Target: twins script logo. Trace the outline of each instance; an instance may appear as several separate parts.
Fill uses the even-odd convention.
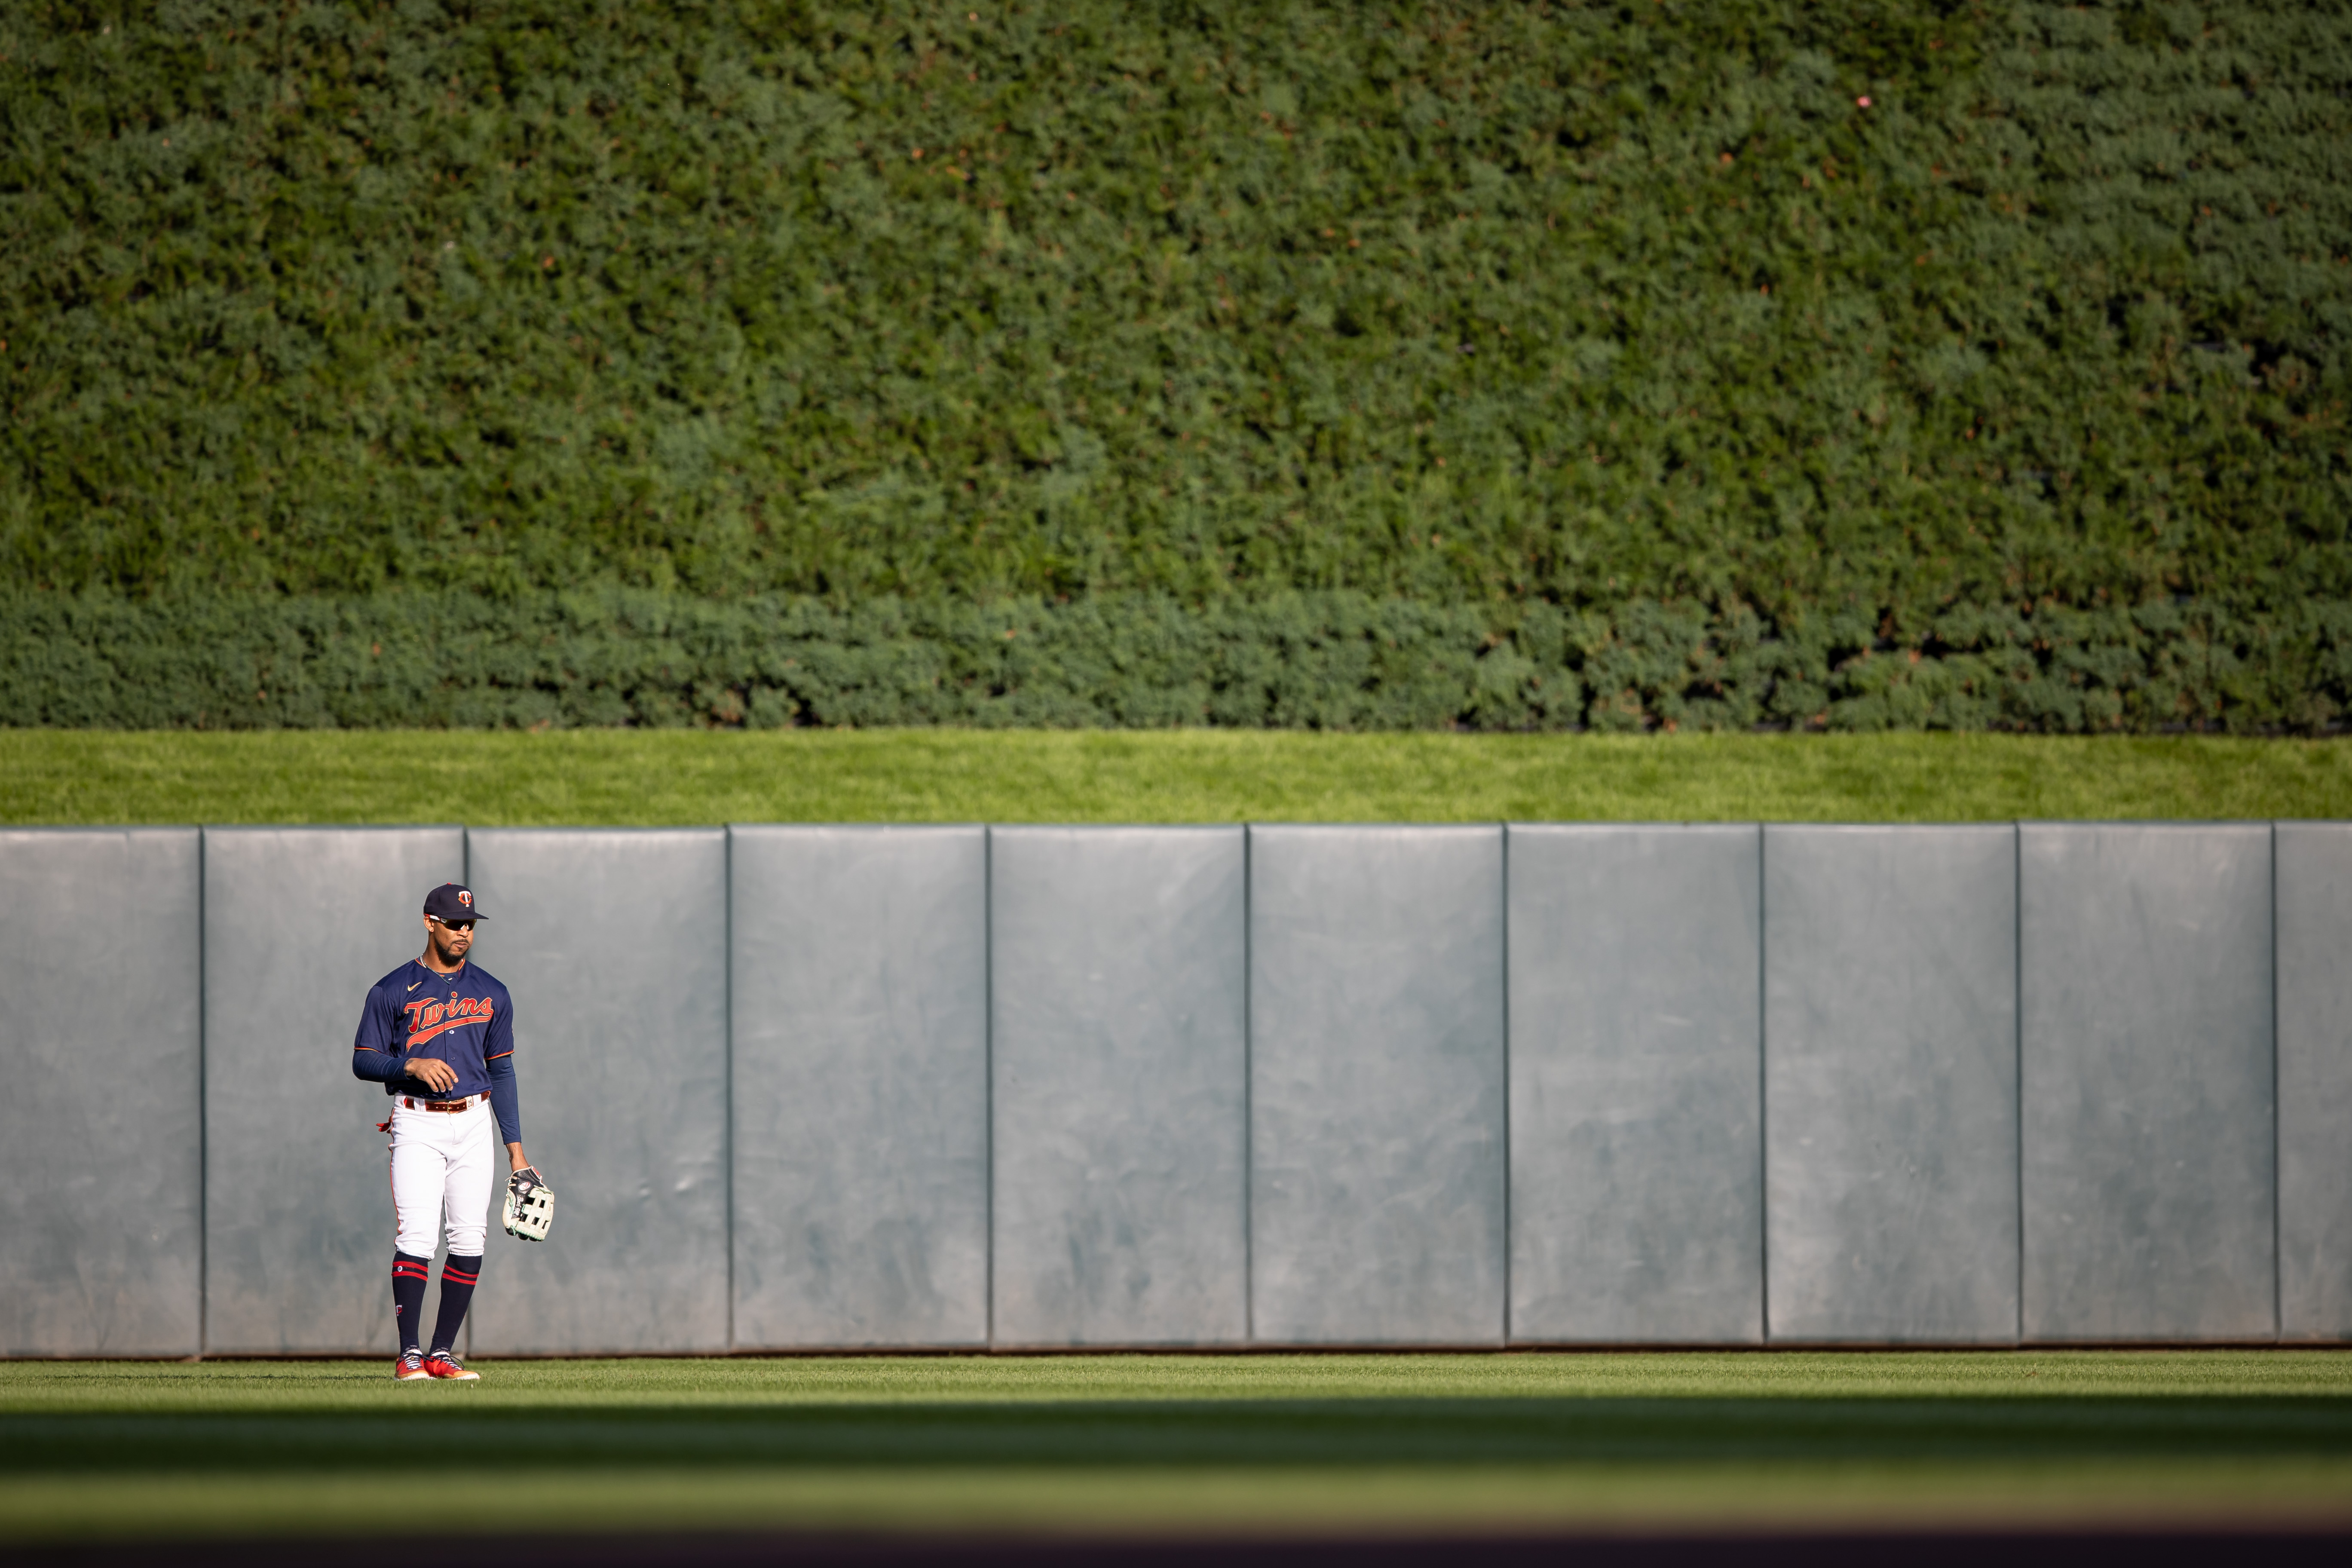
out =
[[[454,994],[445,1001],[424,997],[406,1003],[403,1010],[409,1018],[408,1046],[415,1047],[453,1029],[488,1021],[494,1012],[494,1004],[487,998],[457,998]]]

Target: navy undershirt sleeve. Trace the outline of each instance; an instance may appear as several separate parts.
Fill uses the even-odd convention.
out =
[[[486,1069],[490,1079],[489,1098],[494,1115],[499,1124],[502,1142],[520,1142],[518,1091],[510,1055],[487,1063]]]
[[[513,1068],[513,1041],[509,1007],[501,1007],[493,1016],[484,1039],[485,1070],[489,1079],[490,1104],[500,1131],[502,1142],[520,1142],[519,1097]]]
[[[394,1039],[397,1014],[381,985],[369,993],[355,1037],[352,1061],[353,1076],[390,1086],[405,1077],[404,1052]]]
[[[353,1069],[356,1078],[391,1085],[405,1078],[405,1068],[399,1057],[387,1057],[379,1052],[354,1052]]]

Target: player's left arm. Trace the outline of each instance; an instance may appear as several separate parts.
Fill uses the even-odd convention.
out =
[[[510,1172],[530,1170],[520,1138],[519,1100],[513,1065],[513,1039],[510,998],[503,998],[483,1036],[484,1069],[489,1080],[490,1104],[509,1159]]]

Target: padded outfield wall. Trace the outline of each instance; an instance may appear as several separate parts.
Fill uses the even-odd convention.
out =
[[[0,990],[0,1058],[19,1087],[0,1108],[0,1354],[68,1356],[383,1352],[392,1343],[382,1093],[347,1071],[364,988],[417,951],[424,889],[463,877],[488,911],[478,955],[514,992],[526,1143],[560,1194],[554,1238],[530,1247],[493,1232],[471,1345],[495,1354],[1077,1346],[2228,1342],[2352,1341],[2352,823],[2038,824],[1938,826],[1612,826],[1130,827],[738,826],[722,830],[175,828],[0,830],[0,923],[18,979]]]

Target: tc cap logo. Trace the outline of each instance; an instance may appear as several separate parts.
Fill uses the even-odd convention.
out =
[[[425,900],[424,913],[443,922],[473,921],[483,918],[473,891],[468,888],[454,882],[443,884],[432,889]]]

